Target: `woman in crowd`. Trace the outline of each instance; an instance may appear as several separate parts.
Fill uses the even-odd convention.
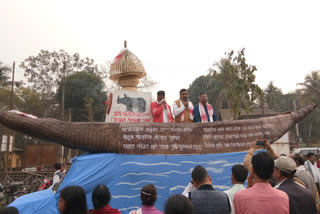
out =
[[[79,186],[69,186],[65,188],[60,192],[60,200],[59,198],[58,206],[60,214],[87,214],[88,212],[87,206],[86,197],[84,190]]]
[[[17,208],[13,207],[7,207],[5,208],[0,208],[0,214],[19,214],[19,212]]]
[[[174,195],[169,198],[165,206],[165,214],[193,214],[193,207],[191,201],[186,197],[182,195],[178,194],[176,195]]]
[[[157,209],[156,209],[154,205],[157,199],[157,192],[156,187],[152,184],[147,184],[149,185],[145,185],[141,190],[141,194],[140,196],[142,203],[142,207],[137,210],[131,211],[130,214],[163,214],[163,212],[162,212]]]

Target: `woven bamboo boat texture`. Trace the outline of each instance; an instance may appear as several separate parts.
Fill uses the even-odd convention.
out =
[[[126,154],[197,154],[220,153],[242,151],[247,150],[252,142],[258,139],[268,139],[271,143],[277,140],[299,121],[304,118],[315,109],[316,105],[312,104],[299,110],[275,116],[248,120],[224,121],[209,123],[124,123],[63,122],[55,119],[33,119],[7,112],[0,112],[0,123],[9,128],[31,136],[57,143],[73,149],[79,149],[91,152],[121,153]]]

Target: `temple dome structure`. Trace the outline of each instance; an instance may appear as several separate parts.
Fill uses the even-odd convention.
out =
[[[146,74],[144,67],[140,59],[134,54],[127,49],[126,44],[126,40],[125,42],[124,49],[116,56],[112,63],[110,67],[110,79],[114,81],[120,85],[123,90],[128,90],[135,91],[137,90],[137,86],[139,83],[139,79],[145,76]]]

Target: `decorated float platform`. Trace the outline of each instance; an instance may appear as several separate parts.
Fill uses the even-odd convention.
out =
[[[103,184],[107,186],[110,190],[112,197],[110,204],[113,208],[120,209],[121,213],[126,214],[135,209],[137,209],[141,206],[140,191],[143,186],[151,183],[155,185],[157,189],[157,200],[155,205],[157,209],[164,211],[165,201],[172,195],[177,194],[181,194],[190,181],[193,168],[198,165],[204,166],[207,170],[212,179],[213,188],[223,191],[232,187],[230,175],[233,164],[242,164],[246,152],[234,152],[228,153],[193,155],[133,155],[109,153],[93,154],[88,154],[79,156],[73,159],[72,166],[62,182],[59,188],[55,193],[50,190],[46,190],[29,194],[16,199],[10,206],[18,207],[19,213],[25,214],[29,213],[40,214],[59,214],[57,204],[59,200],[60,191],[65,187],[71,185],[79,185],[85,190],[86,194],[88,208],[92,210],[93,206],[91,196],[93,189],[98,185]]]
[[[316,106],[312,104],[296,111],[280,114],[275,116],[249,120],[227,121],[222,121],[210,123],[153,123],[150,111],[151,97],[151,92],[140,92],[136,90],[139,79],[146,74],[141,61],[125,47],[112,63],[110,73],[111,79],[117,82],[122,88],[109,95],[106,123],[88,122],[65,122],[48,118],[38,118],[15,112],[0,112],[0,123],[13,130],[74,149],[81,149],[89,153],[72,159],[72,166],[55,193],[49,190],[32,193],[21,197],[9,205],[18,208],[20,213],[59,213],[57,207],[60,192],[65,186],[78,185],[84,188],[87,196],[88,209],[92,209],[91,193],[98,184],[105,184],[110,189],[112,196],[110,205],[115,208],[120,209],[122,213],[127,213],[141,206],[140,191],[144,185],[151,183],[157,187],[158,195],[156,206],[159,210],[164,210],[165,201],[173,194],[181,194],[190,181],[193,168],[198,165],[204,165],[212,179],[214,187],[219,190],[225,190],[231,188],[231,167],[235,164],[242,163],[245,155],[251,143],[258,139],[268,139],[271,144],[284,135],[288,130],[314,110]]]

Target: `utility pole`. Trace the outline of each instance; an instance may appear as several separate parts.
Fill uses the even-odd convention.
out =
[[[65,59],[64,57],[63,64],[63,72],[62,87],[62,113],[61,111],[62,115],[62,121],[64,121],[64,107],[65,101],[64,103],[65,99],[65,84],[64,80],[65,81],[66,65]]]
[[[68,148],[67,162],[69,162],[71,159],[71,148]],[[69,122],[73,121],[72,120],[72,115],[71,108],[69,108]]]
[[[5,169],[6,173],[9,167],[11,172],[12,170],[12,159],[13,155],[14,141],[14,132],[12,133],[13,132],[9,130],[8,133],[6,142],[7,142],[6,154],[5,163]],[[12,110],[13,108],[13,104],[14,86],[15,68],[15,62],[13,62],[12,73],[12,80],[11,89],[10,100],[10,104],[9,109]],[[10,148],[10,144],[11,146],[11,157],[10,162],[9,164]],[[11,142],[11,132],[13,137],[12,138],[12,145]],[[7,165],[11,164],[10,165],[10,166]]]
[[[13,93],[14,83],[15,69],[15,62],[13,62],[12,77],[11,91],[10,102],[10,110],[14,109],[13,108],[13,97],[14,91]]]
[[[262,91],[261,96],[261,106],[262,116],[264,117],[265,114],[264,109],[265,105],[264,100],[264,91]]]
[[[300,139],[299,130],[298,123],[295,124],[296,132],[296,139],[298,140],[299,148],[300,146]],[[296,111],[296,101],[294,98],[293,103],[294,111]]]
[[[64,119],[65,114],[64,112],[65,104],[64,106],[65,102],[65,84],[64,80],[65,81],[66,65],[65,56],[63,59],[63,71],[62,88],[62,112],[61,110],[62,117],[62,121],[64,121],[65,117]],[[60,158],[59,162],[62,163],[64,162],[64,146],[61,145],[60,148]]]
[[[8,168],[9,156],[10,140],[10,135],[7,135],[3,136],[3,138],[4,141],[6,141],[6,148],[5,163],[5,172],[7,172],[9,167]],[[5,140],[4,139],[5,137],[7,139]]]

